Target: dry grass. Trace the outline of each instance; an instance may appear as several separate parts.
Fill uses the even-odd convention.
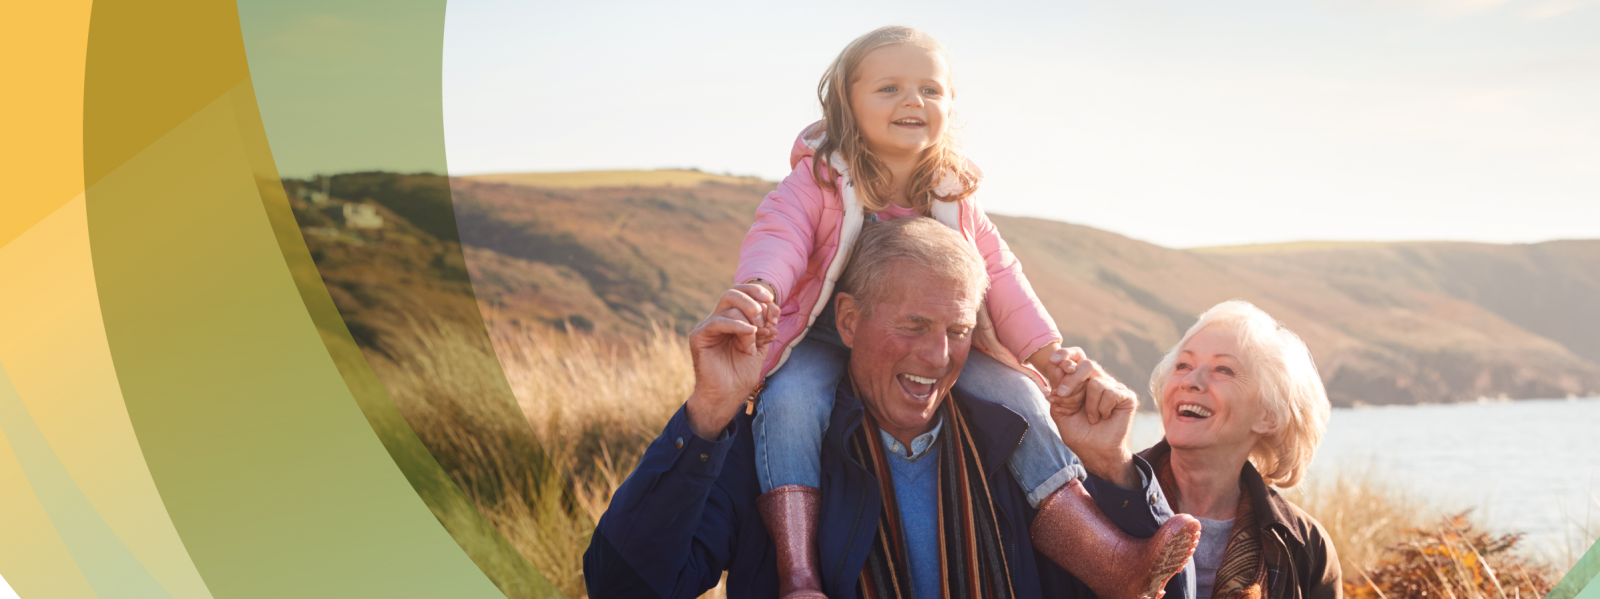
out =
[[[1377,476],[1370,467],[1344,469],[1326,478],[1311,481],[1285,494],[1325,526],[1340,557],[1346,596],[1357,599],[1533,599],[1545,596],[1572,562],[1557,564],[1530,556],[1525,547],[1519,547],[1521,533],[1494,535],[1483,531],[1483,526],[1469,517],[1470,511],[1445,512],[1411,497],[1405,490]]]
[[[491,349],[482,337],[451,321],[411,321],[409,330],[385,336],[394,362],[373,351],[366,355],[410,426],[459,488],[491,525],[560,590],[570,596],[581,587],[581,574],[574,571],[587,537],[580,538],[582,524],[566,516],[574,501],[560,465],[551,459],[526,425],[519,409],[511,399]]]
[[[1576,514],[1563,504],[1561,511],[1568,525],[1564,530],[1564,543],[1552,557],[1557,564],[1575,565],[1586,551],[1600,540],[1600,494],[1595,491],[1596,486],[1593,474],[1591,473],[1589,501],[1578,508],[1580,513]]]
[[[1315,518],[1326,528],[1339,555],[1343,572],[1350,578],[1359,572],[1377,567],[1387,548],[1396,546],[1408,540],[1407,530],[1417,528],[1425,522],[1442,515],[1376,474],[1371,466],[1341,470],[1326,476],[1312,476],[1300,485],[1286,492],[1285,497]]]
[[[417,323],[408,338],[393,345],[399,362],[369,355],[410,424],[487,520],[563,592],[573,597],[585,595],[580,562],[595,525],[618,485],[692,388],[692,370],[684,340],[664,327],[629,345],[543,329],[496,325],[489,348],[481,336],[442,323]],[[1401,487],[1381,481],[1369,468],[1343,471],[1292,490],[1287,496],[1326,526],[1341,557],[1347,593],[1354,599],[1530,599],[1547,593],[1561,569],[1526,558],[1516,548],[1518,537],[1485,535],[1464,515],[1447,515],[1406,496]],[[506,382],[516,403],[482,400],[506,395]],[[722,597],[720,585],[707,596]]]
[[[1406,530],[1407,539],[1398,545],[1388,548],[1375,569],[1358,571],[1359,580],[1345,579],[1346,594],[1354,599],[1449,597],[1453,599],[1498,599],[1542,597],[1550,591],[1558,576],[1551,566],[1531,561],[1515,550],[1521,534],[1493,535],[1477,530],[1464,511],[1425,526]]]
[[[680,337],[660,328],[631,348],[542,329],[500,327],[492,331],[492,348],[482,335],[446,320],[412,321],[408,330],[386,336],[393,361],[371,351],[367,356],[412,428],[488,522],[561,591],[571,597],[586,596],[580,564],[595,525],[614,492],[667,419],[687,395],[692,377],[687,350]]]
[[[693,373],[685,340],[664,327],[653,327],[650,334],[633,346],[607,343],[593,337],[563,334],[544,328],[501,325],[494,330],[494,345],[507,379],[527,421],[540,440],[556,454],[556,461],[571,466],[577,474],[590,475],[597,464],[627,464],[626,472],[692,390]]]

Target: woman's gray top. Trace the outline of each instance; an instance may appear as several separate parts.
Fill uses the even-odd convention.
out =
[[[1233,526],[1234,520],[1214,520],[1197,517],[1202,526],[1201,535],[1193,556],[1196,567],[1197,599],[1211,599],[1215,577],[1222,560]]]

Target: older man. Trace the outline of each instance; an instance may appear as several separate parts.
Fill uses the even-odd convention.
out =
[[[906,218],[875,224],[863,231],[835,304],[839,337],[851,350],[847,373],[839,383],[823,452],[819,566],[823,590],[829,597],[987,597],[1092,596],[1087,587],[1056,565],[1075,556],[1059,549],[1118,532],[1070,529],[1039,521],[1005,464],[1027,427],[1013,411],[975,397],[948,397],[967,357],[987,281],[981,261],[958,234],[930,219]],[[773,597],[779,592],[779,562],[791,562],[803,548],[774,543],[761,519],[746,398],[755,390],[772,332],[761,304],[771,297],[764,288],[747,284],[725,293],[713,313],[689,335],[696,379],[693,394],[649,448],[600,521],[584,561],[589,594],[595,597],[695,597],[715,585],[725,569],[731,597]],[[1124,448],[1136,402],[1133,393],[1085,359],[1062,384],[1074,391],[1051,413],[1091,475],[1083,484],[1103,512],[1127,534],[1150,536],[1171,513],[1147,465]],[[1114,568],[1117,551],[1107,550],[1073,570],[1092,579]],[[927,476],[908,472],[905,457],[922,461]],[[906,447],[912,456],[888,455],[885,446]],[[1191,589],[1181,575],[1167,589]]]

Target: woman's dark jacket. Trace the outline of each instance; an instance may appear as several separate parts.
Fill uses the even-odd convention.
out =
[[[1341,568],[1337,554],[1326,529],[1316,520],[1280,495],[1277,490],[1266,485],[1253,464],[1246,462],[1240,474],[1241,487],[1251,500],[1262,548],[1262,559],[1256,574],[1262,595],[1268,599],[1342,599]],[[1158,472],[1170,471],[1170,447],[1165,439],[1139,454]],[[1181,498],[1181,489],[1173,488],[1168,495]]]
[[[596,529],[584,559],[584,576],[591,598],[632,597],[694,598],[715,585],[727,569],[728,597],[775,597],[778,589],[776,554],[755,506],[759,493],[749,415],[739,414],[719,441],[707,441],[694,434],[681,407],[618,491]],[[844,451],[844,443],[862,424],[862,406],[846,385],[839,386],[821,457],[823,498],[819,540],[823,589],[833,599],[852,599],[877,526],[881,503],[879,487],[866,470]],[[951,399],[964,405],[995,506],[1015,594],[1021,599],[1042,596],[1092,599],[1092,592],[1032,547],[1027,531],[1034,514],[1005,463],[1027,429],[1024,419],[1003,406],[970,396]],[[1091,476],[1084,484],[1105,514],[1130,535],[1149,538],[1171,513],[1148,464],[1134,460],[1143,480],[1142,489],[1128,490]],[[1192,599],[1192,585],[1182,573],[1169,582],[1168,599]]]

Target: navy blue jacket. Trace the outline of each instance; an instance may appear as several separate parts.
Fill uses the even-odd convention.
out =
[[[755,506],[759,491],[749,415],[739,414],[717,442],[703,440],[693,432],[681,407],[618,491],[598,524],[583,562],[588,595],[595,598],[628,597],[694,598],[717,584],[724,570],[728,570],[727,595],[736,598],[774,598],[778,591],[776,553]],[[862,424],[862,406],[845,385],[840,385],[821,456],[823,497],[819,539],[823,591],[833,599],[852,599],[876,529],[882,501],[877,484],[845,450],[845,442]],[[1028,539],[1028,526],[1035,514],[1005,463],[1027,429],[1025,419],[1000,405],[969,396],[960,398],[970,410],[969,422],[994,501],[1017,598],[1052,596],[1092,599],[1093,593],[1043,555],[1036,553]],[[1124,532],[1148,538],[1172,514],[1146,461],[1134,458],[1144,483],[1140,490],[1128,490],[1092,476],[1084,484],[1103,510]],[[1182,572],[1168,584],[1168,599],[1192,598],[1192,587]]]

